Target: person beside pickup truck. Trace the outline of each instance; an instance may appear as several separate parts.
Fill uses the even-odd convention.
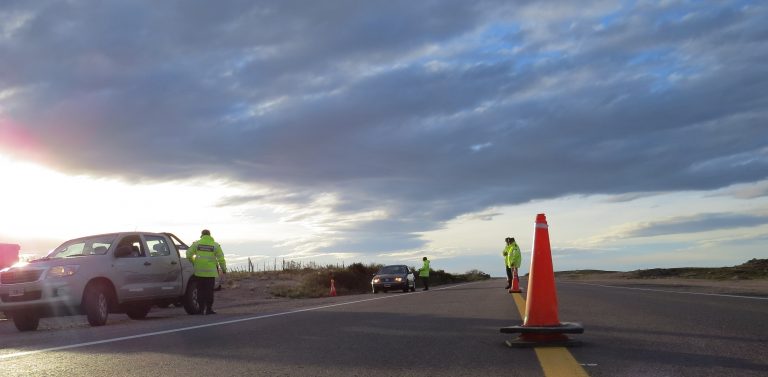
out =
[[[215,279],[218,275],[217,265],[219,266],[223,274],[227,274],[226,263],[221,247],[212,237],[208,229],[202,230],[200,240],[194,242],[188,249],[186,253],[187,259],[194,264],[194,277],[197,281],[198,287],[198,297],[202,314],[206,315],[217,314],[212,308],[214,297],[214,293]]]

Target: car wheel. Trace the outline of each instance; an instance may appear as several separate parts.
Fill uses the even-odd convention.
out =
[[[385,293],[388,293],[388,289],[383,289],[384,294]]]
[[[35,313],[25,312],[17,312],[12,314],[14,324],[18,331],[23,332],[30,331],[34,331],[38,329],[39,323],[39,315]]]
[[[151,308],[149,305],[133,305],[127,308],[126,313],[129,318],[136,320],[145,319]]]
[[[102,326],[106,324],[109,312],[109,306],[110,296],[106,287],[101,284],[95,284],[90,286],[86,290],[84,304],[86,314],[88,321],[91,326]]]
[[[409,287],[407,283],[406,284],[403,288],[402,291],[403,293],[407,293],[409,291]]]
[[[200,314],[202,311],[198,299],[198,294],[199,292],[196,280],[190,280],[184,298],[184,303],[183,303],[185,310],[188,314],[193,315]]]

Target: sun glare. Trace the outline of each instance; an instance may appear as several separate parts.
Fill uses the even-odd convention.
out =
[[[229,196],[245,195],[247,189],[224,181],[200,183],[196,182],[176,182],[141,184],[130,184],[114,179],[103,179],[86,176],[69,176],[32,163],[17,161],[0,154],[0,169],[9,180],[2,189],[2,205],[4,216],[0,217],[0,240],[17,243],[23,239],[43,239],[61,241],[76,237],[100,233],[137,230],[148,231],[170,231],[191,242],[203,227],[215,229],[218,238],[241,241],[264,240],[281,241],[306,230],[301,224],[280,222],[280,216],[264,205],[248,209],[249,216],[240,208],[218,206],[220,199]],[[33,250],[37,255],[47,250]]]

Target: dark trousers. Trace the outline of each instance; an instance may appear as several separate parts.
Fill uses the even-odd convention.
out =
[[[424,290],[428,290],[429,288],[429,277],[420,276],[420,278],[424,288]]]
[[[512,268],[508,267],[506,267],[506,272],[508,280],[508,284],[507,288],[508,290],[511,286],[513,278]]]
[[[198,290],[198,302],[201,310],[204,312],[207,310],[211,310],[214,300],[214,293],[215,277],[202,277],[196,276],[195,278],[197,282]]]

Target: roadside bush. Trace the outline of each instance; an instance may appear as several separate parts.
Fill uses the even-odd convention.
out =
[[[491,276],[490,275],[476,269],[472,269],[474,270],[467,271],[464,275],[467,282],[474,281],[486,280],[491,278]]]
[[[373,276],[382,266],[378,264],[370,264],[366,266],[361,263],[354,263],[344,269],[336,269],[331,272],[331,276],[333,276],[338,294],[345,293],[364,293],[371,290],[371,280]]]
[[[328,267],[302,271],[303,275],[299,284],[295,286],[277,286],[272,288],[272,294],[279,297],[300,298],[327,297],[330,291],[330,279],[334,279],[337,295],[366,293],[371,292],[371,279],[383,265],[379,264],[370,264],[354,263],[344,268]],[[490,275],[478,270],[472,270],[462,274],[453,274],[440,270],[430,270],[430,285],[440,285],[489,279]],[[416,277],[418,285],[418,271]],[[414,272],[416,268],[410,267]]]
[[[370,283],[373,276],[383,265],[377,264],[364,265],[361,263],[354,263],[344,268],[328,267],[307,272],[301,279],[301,283],[294,287],[290,287],[282,286],[273,288],[272,294],[282,297],[297,298],[320,297],[328,296],[330,289],[330,281],[333,277],[336,290],[338,295],[364,293],[370,291]]]

